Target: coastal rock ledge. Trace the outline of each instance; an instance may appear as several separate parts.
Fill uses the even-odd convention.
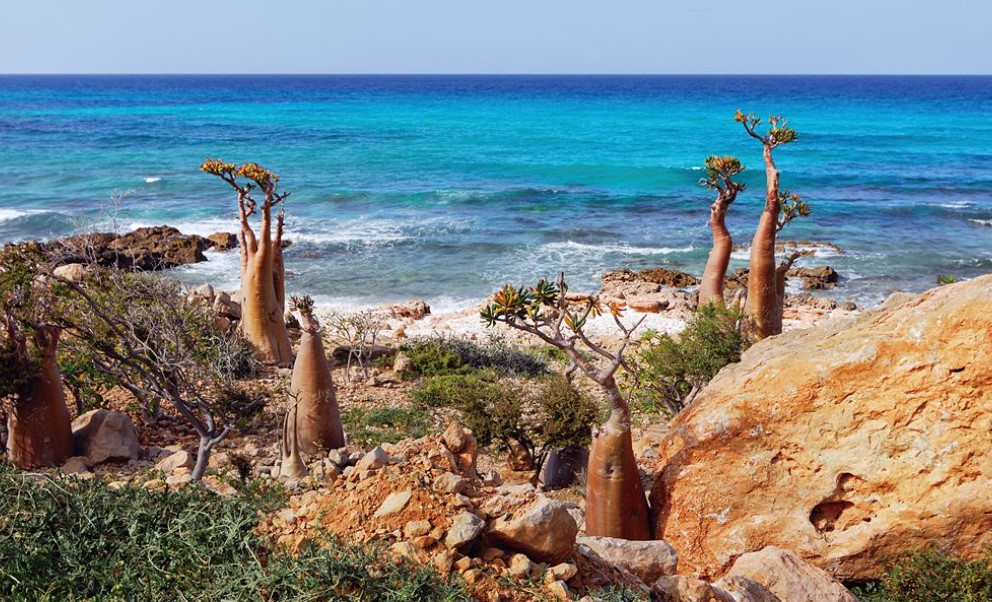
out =
[[[662,467],[651,490],[656,536],[675,546],[682,572],[715,577],[724,573],[740,556],[772,545],[792,551],[840,579],[874,579],[903,551],[925,548],[931,542],[950,552],[974,558],[992,546],[992,444],[992,275],[938,288],[921,295],[895,294],[880,309],[825,327],[790,332],[761,341],[744,354],[742,361],[721,371],[692,405],[674,420],[659,448]]]

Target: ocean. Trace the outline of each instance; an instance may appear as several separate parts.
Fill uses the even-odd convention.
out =
[[[941,273],[966,278],[992,271],[992,77],[700,76],[0,76],[0,242],[62,236],[76,231],[170,224],[189,234],[236,230],[235,197],[225,184],[197,170],[204,157],[257,162],[279,173],[281,190],[293,192],[286,205],[288,288],[328,304],[361,306],[422,297],[439,310],[468,306],[507,282],[522,283],[564,271],[575,290],[595,290],[603,270],[660,266],[701,273],[709,249],[708,208],[713,196],[698,184],[704,159],[711,154],[736,154],[749,167],[742,178],[750,187],[730,209],[727,222],[737,244],[748,244],[763,201],[762,149],[733,120],[735,109],[786,116],[800,134],[799,142],[775,150],[783,187],[805,195],[813,205],[813,216],[789,225],[779,238],[834,243],[842,253],[823,248],[797,265],[831,265],[841,274],[841,285],[829,294],[871,305],[896,290],[917,291],[932,287]],[[175,271],[184,281],[237,287],[237,253],[210,253],[209,262]],[[747,250],[736,252],[731,268],[747,266]]]

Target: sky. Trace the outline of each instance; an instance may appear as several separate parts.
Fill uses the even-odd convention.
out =
[[[0,0],[0,73],[602,73],[839,74],[992,74],[992,0],[621,0],[283,0],[279,2],[258,0]]]

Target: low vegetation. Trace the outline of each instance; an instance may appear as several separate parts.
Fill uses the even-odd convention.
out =
[[[650,411],[658,411],[673,416],[679,413],[724,366],[739,361],[742,353],[750,344],[750,339],[739,329],[740,315],[711,303],[699,308],[677,337],[667,334],[649,334],[642,341],[642,348],[638,357],[638,388],[635,398],[641,408]]]
[[[414,341],[403,348],[404,353],[411,359],[413,366],[410,376],[439,376],[457,374],[466,374],[482,370],[495,372],[502,376],[539,376],[548,372],[548,360],[540,354],[522,350],[502,337],[494,335],[489,337],[485,343],[479,344],[461,338],[438,336]]]
[[[349,443],[362,449],[370,449],[381,443],[395,443],[403,439],[424,437],[429,432],[431,424],[429,413],[420,407],[366,407],[357,405],[349,407],[343,416],[343,423],[348,436]]]
[[[862,602],[984,602],[992,599],[992,554],[979,559],[970,561],[944,553],[934,546],[926,550],[906,556],[889,569],[877,583],[871,583],[854,591]]]
[[[472,599],[459,584],[447,584],[432,568],[394,563],[381,550],[348,544],[328,537],[319,545],[305,546],[294,556],[257,534],[263,498],[246,489],[240,497],[224,498],[199,487],[152,492],[133,487],[111,492],[102,482],[52,478],[37,479],[0,465],[0,590],[9,602],[46,601],[201,601],[352,600],[411,601],[432,600],[454,602]]]

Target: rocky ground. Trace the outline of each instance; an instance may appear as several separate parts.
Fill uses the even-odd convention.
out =
[[[315,531],[388,547],[394,554],[464,578],[479,600],[577,599],[607,586],[625,586],[646,599],[682,601],[855,601],[837,579],[873,579],[896,554],[936,541],[950,551],[973,557],[991,544],[992,458],[989,449],[992,372],[985,355],[992,344],[992,323],[986,310],[992,289],[992,276],[940,288],[921,296],[896,296],[878,310],[863,312],[823,297],[791,295],[786,310],[786,334],[756,344],[739,363],[726,368],[674,422],[640,416],[634,427],[634,453],[651,496],[656,542],[633,542],[585,536],[581,486],[544,492],[530,484],[530,473],[510,470],[503,458],[478,449],[471,434],[443,415],[436,416],[431,435],[365,449],[352,445],[311,458],[309,477],[282,481],[292,495],[287,506],[266,517],[264,531],[293,550],[312,544]],[[174,488],[188,486],[197,442],[196,434],[168,411],[154,426],[145,424],[127,392],[114,391],[105,408],[77,417],[73,425],[78,455],[60,469],[81,478],[104,478],[110,487]],[[215,447],[204,484],[223,495],[237,495],[237,478],[279,480],[281,408],[278,401]],[[637,273],[624,270],[605,274],[602,296],[628,305],[627,321],[645,317],[644,329],[678,331],[692,308],[692,276],[660,269]],[[390,348],[412,338],[441,334],[480,340],[488,335],[475,308],[435,317],[422,301],[370,311],[381,334],[377,344]],[[337,361],[333,369],[341,409],[406,406],[410,384],[389,364],[375,365],[367,377]],[[232,328],[238,319],[237,297],[205,286],[190,294],[189,302],[207,304],[216,309],[219,327]],[[288,370],[269,369],[253,382],[277,401],[288,380]],[[607,317],[591,323],[589,332],[608,344],[614,326]],[[796,274],[827,285],[835,273]],[[347,340],[329,346],[337,360],[347,356]],[[529,344],[512,330],[501,332],[510,339]]]

